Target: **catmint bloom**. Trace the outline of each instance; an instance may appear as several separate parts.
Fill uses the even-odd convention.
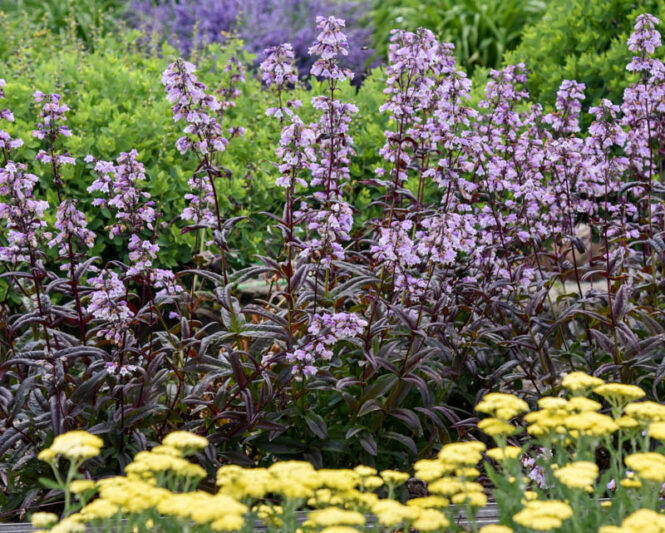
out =
[[[114,344],[121,345],[133,318],[133,314],[129,308],[125,299],[126,295],[126,287],[115,272],[103,269],[98,276],[89,279],[90,285],[95,289],[90,296],[90,301],[87,307],[87,312],[92,315],[93,319],[101,322],[101,326],[97,334]]]

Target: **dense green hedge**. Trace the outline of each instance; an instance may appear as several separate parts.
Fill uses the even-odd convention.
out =
[[[441,41],[455,43],[457,61],[470,73],[477,67],[498,68],[506,51],[511,50],[519,44],[524,25],[538,22],[550,0],[375,0],[374,17],[375,28],[374,35],[374,46],[379,55],[386,55],[391,29],[396,28],[414,31],[419,27],[424,27],[433,31]]]
[[[631,55],[625,44],[631,32],[638,14],[648,12],[663,20],[665,16],[665,4],[660,0],[558,0],[551,3],[540,21],[525,28],[521,45],[504,56],[504,63],[511,64],[524,61],[529,69],[528,87],[532,97],[545,105],[554,103],[558,88],[564,79],[573,79],[586,84],[586,109],[602,98],[609,98],[615,102],[620,101],[623,91],[634,79],[625,70],[625,66],[630,60]],[[661,58],[664,52],[662,48],[658,52]]]

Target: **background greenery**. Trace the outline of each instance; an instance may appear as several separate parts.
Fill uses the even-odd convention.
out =
[[[521,44],[504,56],[503,62],[507,65],[525,61],[529,70],[528,88],[532,97],[545,105],[553,105],[558,88],[564,79],[575,80],[586,84],[584,109],[588,109],[603,98],[608,98],[615,102],[620,101],[624,90],[634,79],[625,69],[625,65],[630,61],[631,53],[625,44],[631,32],[638,14],[648,12],[663,20],[665,16],[665,3],[659,0],[558,0],[550,3],[542,18],[524,29]],[[662,58],[664,53],[661,47],[656,55]]]

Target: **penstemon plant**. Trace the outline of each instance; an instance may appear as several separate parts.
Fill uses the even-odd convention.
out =
[[[304,457],[318,467],[359,459],[376,467],[407,465],[474,426],[470,412],[478,396],[500,384],[529,398],[555,390],[558,373],[583,368],[627,382],[647,382],[656,396],[662,387],[662,293],[665,219],[662,198],[665,67],[651,55],[660,44],[656,18],[641,14],[628,45],[635,57],[627,68],[641,75],[619,104],[604,100],[592,108],[593,121],[587,132],[579,126],[584,85],[571,80],[562,83],[553,111],[528,102],[528,78],[524,64],[491,72],[483,100],[471,106],[469,79],[456,66],[451,45],[439,43],[430,31],[392,33],[383,110],[388,118],[384,145],[376,147],[377,176],[353,176],[353,122],[363,120],[356,106],[345,100],[352,74],[341,65],[349,49],[342,19],[317,17],[318,35],[310,48],[314,94],[305,104],[291,93],[297,80],[293,47],[285,44],[268,49],[259,71],[272,103],[267,115],[282,128],[275,150],[275,191],[283,200],[283,213],[264,213],[277,242],[274,255],[257,256],[255,266],[235,271],[229,235],[243,219],[225,213],[220,202],[229,146],[245,133],[243,124],[230,123],[246,74],[241,61],[231,55],[220,87],[208,87],[198,79],[195,64],[176,58],[163,73],[162,83],[181,137],[172,141],[182,157],[195,161],[180,220],[168,221],[145,187],[150,178],[136,149],[120,153],[112,163],[87,154],[68,154],[61,148],[68,108],[57,94],[34,93],[41,115],[35,134],[42,144],[33,172],[20,140],[1,129],[0,209],[3,231],[0,259],[8,289],[0,303],[0,455],[3,464],[33,464],[39,443],[81,426],[107,437],[121,467],[176,427],[207,435],[214,448],[204,458],[209,471],[225,462],[266,463],[278,458]],[[197,236],[195,263],[173,270],[160,268],[160,233],[172,223]],[[91,213],[104,218],[109,235],[126,241],[127,260],[102,260],[88,254],[96,238],[86,224]],[[69,169],[82,155],[90,173],[90,206],[67,199]],[[352,201],[358,183],[372,199],[360,218]],[[266,293],[253,297],[242,291],[243,281],[263,277]],[[91,461],[81,468],[111,474],[115,467],[104,461]],[[55,206],[38,196],[46,185],[58,201]],[[1,483],[17,486],[28,484],[17,474]],[[11,128],[13,113],[5,109],[0,116]]]

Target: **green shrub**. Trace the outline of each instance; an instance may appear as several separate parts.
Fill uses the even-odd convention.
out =
[[[470,74],[477,67],[485,67],[498,68],[504,53],[512,49],[519,43],[523,25],[537,22],[548,4],[547,0],[378,0],[374,9],[375,33],[375,48],[379,54],[386,55],[390,29],[397,28],[414,31],[419,27],[424,27],[435,32],[441,41],[455,43],[457,60]]]
[[[126,8],[126,2],[122,0],[0,0],[0,11],[5,13],[11,20],[19,21],[23,23],[38,22],[45,24],[51,34],[60,35],[68,35],[74,28],[78,38],[86,44],[91,46],[100,30],[107,31],[117,30],[117,21]]]
[[[630,60],[631,54],[625,45],[638,13],[650,12],[662,20],[665,16],[665,4],[658,0],[637,0],[633,2],[622,0],[561,0],[551,3],[540,21],[525,28],[521,44],[514,50],[505,54],[505,63],[510,64],[525,62],[529,70],[528,86],[531,96],[545,105],[554,103],[558,89],[564,79],[573,79],[586,85],[585,109],[602,98],[608,98],[615,102],[620,101],[625,88],[636,79],[625,72],[625,66]],[[663,58],[662,47],[655,56]]]

